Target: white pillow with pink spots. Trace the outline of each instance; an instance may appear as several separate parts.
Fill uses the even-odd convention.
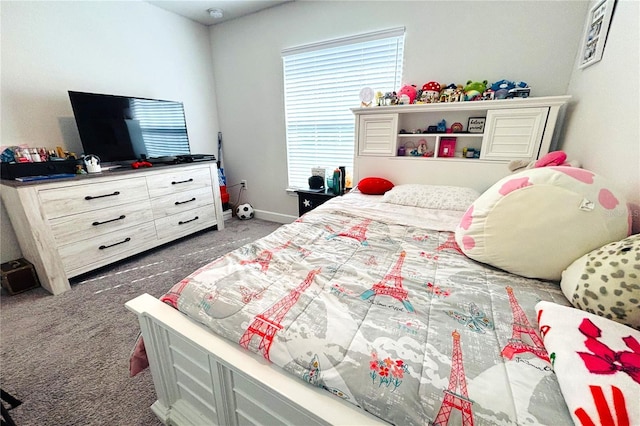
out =
[[[578,168],[560,166],[530,169],[503,178],[486,191],[469,207],[456,230],[456,241],[465,254],[473,259],[525,277],[560,281],[563,270],[584,254],[603,245],[626,237],[630,230],[630,215],[624,196],[606,179],[592,172]]]

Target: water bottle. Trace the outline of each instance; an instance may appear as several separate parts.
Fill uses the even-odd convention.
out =
[[[336,195],[340,195],[341,174],[340,169],[336,168],[334,171],[333,175],[332,190]]]

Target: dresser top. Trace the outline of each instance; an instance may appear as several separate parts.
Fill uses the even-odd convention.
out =
[[[128,166],[124,166],[107,170],[97,173],[78,174],[73,177],[54,179],[46,179],[24,182],[8,179],[0,179],[0,185],[16,188],[39,185],[58,185],[66,183],[80,184],[103,178],[115,178],[132,177],[137,175],[142,176],[187,168],[200,167],[207,167],[218,164],[214,161],[204,161],[200,162],[177,164],[156,164],[152,167],[134,169]]]

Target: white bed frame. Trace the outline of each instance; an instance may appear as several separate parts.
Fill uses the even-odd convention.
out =
[[[326,391],[310,385],[278,368],[272,366],[261,357],[215,335],[207,328],[146,293],[128,302],[125,307],[138,315],[158,399],[151,408],[163,423],[169,425],[328,425],[371,425],[387,423]],[[466,186],[483,191],[510,172],[506,162],[457,159],[402,161],[395,158],[357,156],[357,149],[354,167],[354,181],[367,176],[386,177],[396,184],[413,183]]]
[[[261,357],[215,335],[205,327],[190,319],[178,311],[148,294],[144,294],[126,303],[126,307],[138,316],[158,400],[150,408],[165,425],[270,425],[365,425],[386,424],[379,419],[322,389],[310,385],[278,368],[274,367]]]
[[[301,426],[330,425],[389,425],[380,419],[322,389],[315,387],[268,363],[264,358],[214,334],[204,326],[150,295],[144,294],[126,303],[126,307],[138,316],[157,397],[151,409],[165,425],[226,425],[282,425]],[[434,183],[431,176],[421,178],[407,170],[412,167],[386,169],[395,183]],[[453,185],[465,185],[482,191],[488,187],[482,172],[461,173]],[[505,163],[501,163],[505,170],[494,170],[493,182],[509,173]]]

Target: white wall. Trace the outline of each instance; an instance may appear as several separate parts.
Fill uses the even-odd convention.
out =
[[[297,200],[284,192],[287,185],[286,147],[281,52],[284,48],[366,32],[400,26],[406,26],[404,82],[420,86],[430,80],[449,83],[464,83],[468,80],[524,80],[532,86],[532,96],[558,95],[566,94],[588,5],[585,1],[506,1],[497,3],[489,1],[395,1],[391,2],[371,1],[304,1],[290,3],[212,27],[211,34],[220,124],[224,137],[225,167],[230,185],[247,178],[249,187],[245,199],[261,212],[274,212],[271,218],[297,216]],[[231,190],[233,202],[237,191]]]
[[[53,148],[58,145],[80,154],[81,146],[67,92],[73,90],[184,101],[192,152],[216,153],[218,126],[212,65],[212,54],[207,27],[140,1],[114,2],[105,1],[75,2],[22,2],[2,1],[0,5],[2,34],[1,115],[1,142],[3,146],[23,144]],[[21,257],[3,205],[1,217],[1,262]]]
[[[602,60],[582,70],[574,68],[568,91],[576,101],[568,111],[566,131],[562,147],[570,158],[580,160],[584,168],[594,171],[618,183],[629,201],[636,205],[633,209],[634,233],[640,232],[640,88],[639,83],[640,67],[640,2],[632,0],[618,0],[612,19]]]
[[[618,0],[603,61],[583,70],[576,70],[575,61],[589,4],[585,1],[557,1],[499,2],[448,2],[423,1],[401,2],[294,2],[208,28],[141,2],[1,2],[2,52],[0,135],[2,146],[23,143],[81,149],[67,94],[68,89],[181,100],[185,105],[193,151],[215,152],[218,128],[224,133],[225,163],[230,185],[246,178],[250,186],[245,199],[278,220],[297,216],[297,198],[286,195],[286,163],[281,54],[283,48],[390,27],[406,26],[405,82],[420,85],[429,80],[462,83],[469,79],[494,81],[503,78],[529,81],[535,96],[571,93],[576,101],[569,108],[563,149],[587,167],[620,182],[630,201],[639,203],[638,102],[638,1]],[[0,212],[0,257],[2,262],[21,256],[3,206]],[[231,190],[234,201],[238,190]]]

